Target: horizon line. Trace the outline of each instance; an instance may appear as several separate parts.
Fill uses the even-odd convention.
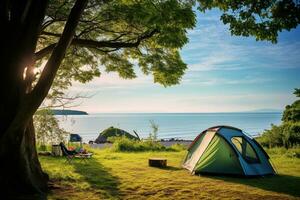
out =
[[[276,110],[272,111],[236,111],[230,112],[226,111],[214,112],[90,112],[84,111],[87,112],[89,114],[206,114],[223,113],[281,113],[284,111],[282,110]]]

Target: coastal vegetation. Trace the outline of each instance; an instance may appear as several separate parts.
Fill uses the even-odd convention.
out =
[[[153,140],[149,138],[144,140],[133,140],[123,136],[124,137],[113,137],[108,139],[113,143],[112,146],[112,151],[119,152],[135,152],[154,151],[179,151],[185,149],[185,146],[179,144],[175,144],[169,147],[162,145],[159,141]]]
[[[152,120],[150,120],[150,127],[152,130],[147,138],[143,139],[142,140],[134,130],[136,136],[134,136],[124,130],[118,128],[112,127],[110,127],[101,132],[100,134],[95,141],[95,143],[112,143],[112,145],[111,150],[115,152],[134,152],[157,151],[179,151],[185,149],[185,146],[179,144],[175,144],[169,147],[167,147],[160,143],[161,142],[157,139],[158,135],[159,126]]]
[[[76,161],[72,164],[65,164],[65,158],[41,156],[40,159],[43,169],[50,175],[52,190],[48,195],[48,199],[89,199],[93,200],[102,199],[200,199],[285,199],[293,199],[300,198],[300,193],[299,189],[300,181],[300,159],[293,156],[294,152],[300,152],[299,148],[295,149],[276,148],[266,149],[278,173],[278,176],[262,177],[248,179],[237,177],[207,176],[199,176],[191,175],[189,171],[181,168],[182,161],[187,151],[165,151],[159,152],[155,151],[141,152],[115,152],[108,148],[103,150],[90,149],[94,154],[93,158],[86,163]],[[157,157],[166,158],[168,167],[163,169],[150,167],[148,165],[148,158]]]
[[[300,146],[300,99],[297,99],[293,104],[289,105],[287,105],[283,113],[282,119],[282,123],[279,125],[272,125],[271,129],[269,130],[264,131],[261,137],[257,138],[257,139],[263,146],[271,148],[274,147],[281,147],[290,148],[298,146]],[[295,94],[297,98],[300,98],[300,89],[295,89],[294,95]]]

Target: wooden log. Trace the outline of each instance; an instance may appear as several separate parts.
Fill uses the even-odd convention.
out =
[[[163,168],[167,167],[167,159],[161,158],[149,158],[148,162],[149,164],[149,166],[154,167],[158,167]]]

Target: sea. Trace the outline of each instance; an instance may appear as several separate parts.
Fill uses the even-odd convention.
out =
[[[158,126],[157,138],[162,139],[169,139],[173,138],[176,139],[191,140],[204,130],[210,127],[218,125],[227,125],[236,127],[253,136],[258,136],[265,130],[270,128],[272,123],[276,125],[280,124],[282,113],[278,112],[250,112],[248,113],[98,113],[86,115],[78,115],[56,116],[59,120],[60,126],[69,132],[78,134],[82,137],[84,142],[94,141],[103,130],[112,126],[118,128],[122,129],[130,133],[137,132],[141,138],[147,138],[152,131],[151,122]]]

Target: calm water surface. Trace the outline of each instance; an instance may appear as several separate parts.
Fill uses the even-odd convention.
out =
[[[209,127],[217,125],[228,125],[240,128],[251,135],[256,135],[260,133],[264,130],[270,128],[271,124],[279,124],[281,119],[281,113],[129,113],[131,114],[123,113],[119,114],[115,113],[108,113],[106,114],[101,114],[79,115],[75,116],[70,115],[66,117],[58,116],[57,117],[60,121],[60,125],[68,131],[73,133],[77,133],[82,136],[84,141],[95,140],[99,133],[103,130],[111,126],[117,127],[125,130],[131,133],[134,130],[143,138],[147,137],[151,131],[150,124],[150,120],[154,121],[159,126],[158,137],[167,139],[168,138],[193,139],[203,130]]]

